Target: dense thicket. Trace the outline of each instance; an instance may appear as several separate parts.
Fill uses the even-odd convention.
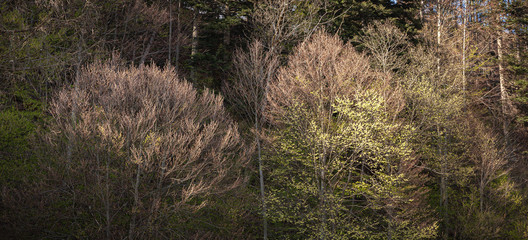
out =
[[[88,238],[93,239],[520,239],[528,239],[528,127],[528,1],[442,0],[438,1],[342,0],[121,0],[117,1],[51,0],[9,0],[0,2],[0,237],[10,239]]]

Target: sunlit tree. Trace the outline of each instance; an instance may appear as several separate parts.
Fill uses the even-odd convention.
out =
[[[207,203],[198,199],[193,201],[197,197],[223,192],[237,186],[244,180],[240,171],[245,162],[246,150],[241,142],[236,125],[225,113],[222,97],[207,91],[199,95],[190,83],[179,79],[171,67],[162,70],[153,66],[127,67],[114,63],[94,63],[83,70],[75,88],[64,88],[50,106],[54,120],[51,125],[53,142],[60,146],[73,143],[72,158],[64,161],[66,174],[71,174],[68,182],[87,207],[76,209],[94,218],[91,223],[95,236],[104,228],[106,238],[125,237],[125,232],[130,239],[141,238],[157,238],[176,234],[169,228],[171,220],[178,217],[175,213],[185,205],[199,208]]]

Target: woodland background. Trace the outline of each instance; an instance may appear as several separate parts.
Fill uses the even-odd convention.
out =
[[[0,239],[478,239],[528,239],[528,0],[319,0],[311,1],[289,0],[6,0],[0,4]]]

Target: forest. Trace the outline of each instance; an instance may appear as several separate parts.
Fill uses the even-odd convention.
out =
[[[0,4],[0,239],[413,239],[528,239],[528,0],[6,0]]]

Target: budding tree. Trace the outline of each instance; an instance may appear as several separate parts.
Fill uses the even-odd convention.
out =
[[[318,12],[322,10],[322,2],[318,1],[280,0],[260,0],[255,2],[255,11],[253,15],[254,32],[248,51],[237,50],[234,57],[233,72],[234,77],[232,82],[226,84],[224,91],[227,99],[253,126],[259,172],[260,197],[262,202],[263,230],[263,240],[268,238],[265,198],[264,167],[262,159],[262,142],[259,135],[263,129],[264,122],[263,109],[266,104],[265,96],[269,88],[269,84],[275,77],[281,58],[281,54],[287,46],[301,41],[312,33],[320,23],[321,17]]]
[[[281,68],[267,95],[268,104],[265,113],[272,124],[277,130],[273,132],[270,152],[267,157],[275,166],[271,172],[269,201],[270,215],[273,220],[290,227],[286,231],[296,230],[299,238],[340,239],[392,239],[427,238],[435,235],[436,225],[425,216],[423,183],[409,140],[412,136],[412,128],[395,118],[401,107],[401,98],[396,90],[388,87],[382,75],[370,69],[368,58],[358,52],[349,44],[344,44],[338,37],[319,32],[308,41],[300,45],[289,59],[288,66]]]

